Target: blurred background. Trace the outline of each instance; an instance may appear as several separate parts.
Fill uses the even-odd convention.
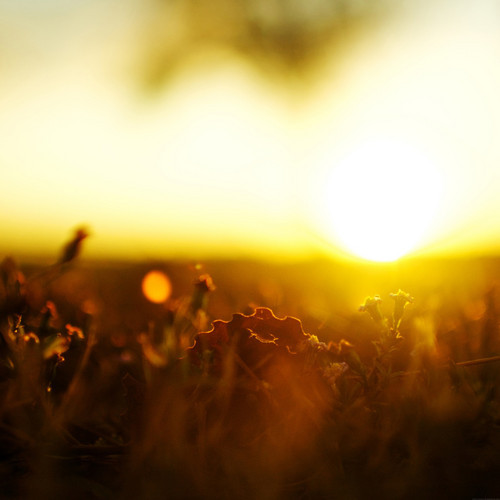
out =
[[[84,223],[91,231],[85,257],[98,259],[229,258],[265,257],[286,260],[322,255],[389,261],[404,255],[495,255],[499,249],[500,132],[500,6],[497,1],[291,0],[0,0],[0,252],[31,260],[55,254],[70,230]]]
[[[500,438],[500,140],[500,1],[485,0],[0,0],[0,388],[0,481],[2,498],[119,498],[183,498],[499,498]],[[296,320],[278,321],[261,311],[252,321],[240,318],[205,337],[217,318],[230,322],[235,312],[250,315],[259,307],[269,307],[278,318],[296,317],[315,338],[302,339]]]

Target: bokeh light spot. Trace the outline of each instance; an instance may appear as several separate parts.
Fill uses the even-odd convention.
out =
[[[142,291],[146,298],[150,301],[157,304],[165,302],[170,297],[172,290],[172,285],[167,275],[161,271],[156,270],[152,270],[145,275],[142,281]]]

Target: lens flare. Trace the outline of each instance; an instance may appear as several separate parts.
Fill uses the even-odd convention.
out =
[[[170,297],[172,290],[172,285],[167,275],[161,271],[156,270],[152,270],[145,275],[142,281],[142,291],[146,298],[150,301],[158,304],[163,303]]]

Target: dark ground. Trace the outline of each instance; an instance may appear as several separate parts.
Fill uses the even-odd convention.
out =
[[[76,260],[56,269],[23,264],[21,268],[27,281],[19,290],[12,275],[3,274],[0,389],[0,478],[4,484],[2,498],[244,498],[293,499],[338,498],[480,498],[500,496],[500,363],[493,358],[500,355],[500,258],[442,260],[406,260],[393,264],[353,264],[324,260],[283,264],[243,261],[117,263]],[[141,291],[142,277],[152,268],[166,272],[174,286],[171,299],[164,305],[148,303]],[[394,300],[388,295],[401,289],[414,296],[398,328],[393,321]],[[380,311],[387,321],[373,322],[369,314],[357,311],[366,296],[381,295]],[[212,276],[216,289],[197,302],[195,281],[205,272]],[[197,332],[210,330],[213,319],[231,320],[234,313],[246,313],[218,327],[217,336],[196,337]],[[256,307],[269,307],[279,319],[288,316],[299,318],[285,323],[262,312],[252,316]],[[487,358],[487,363],[462,366],[461,362]],[[185,349],[197,339],[197,349],[187,356]],[[82,339],[70,332],[73,327],[82,329]],[[47,310],[46,300],[54,302],[56,311]],[[61,338],[70,346],[60,348]]]

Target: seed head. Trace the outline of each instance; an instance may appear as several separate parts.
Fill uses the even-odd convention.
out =
[[[406,307],[409,303],[413,303],[414,299],[411,295],[399,289],[397,293],[390,293],[391,298],[393,298],[395,302],[393,316],[393,328],[398,329],[403,315]]]
[[[373,297],[366,297],[364,304],[359,307],[359,311],[364,312],[368,312],[374,321],[378,324],[384,324],[384,319],[380,309],[379,304],[383,301],[377,294]]]

